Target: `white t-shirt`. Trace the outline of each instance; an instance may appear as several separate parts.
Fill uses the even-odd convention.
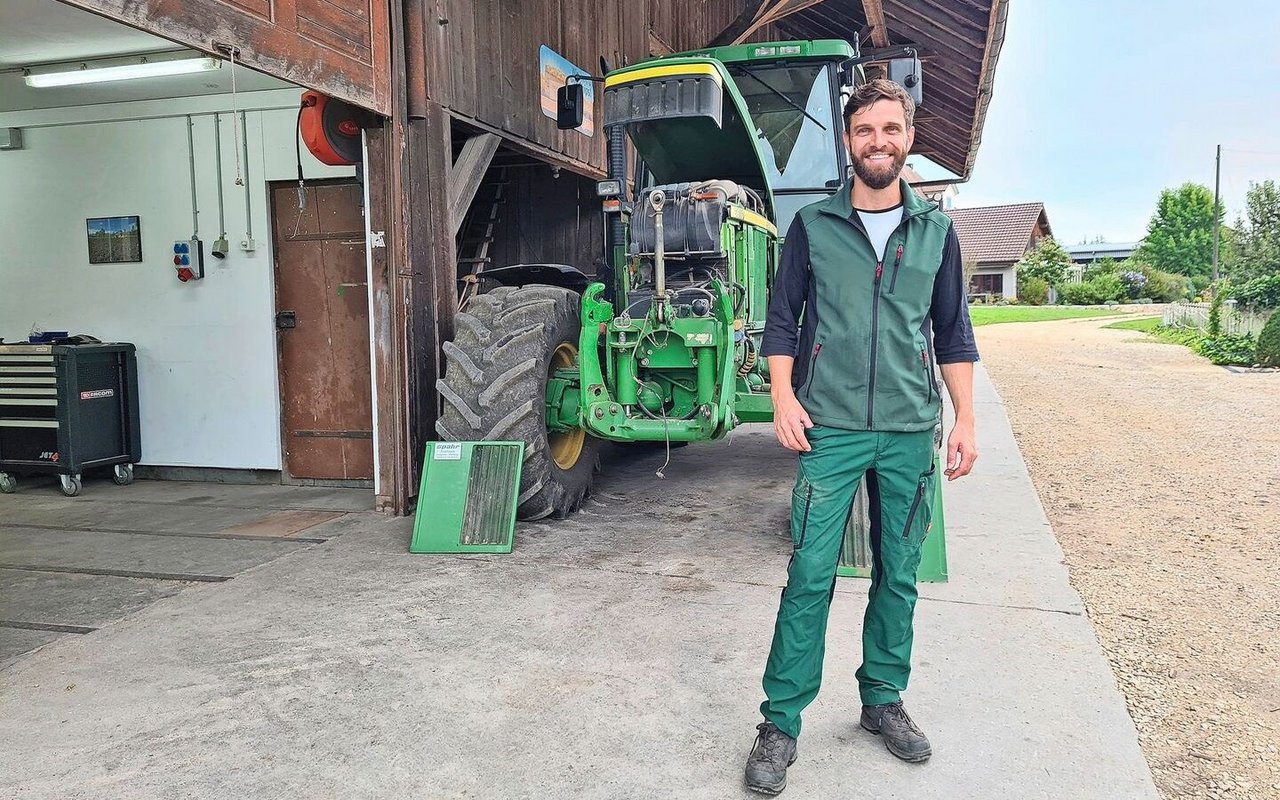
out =
[[[888,239],[900,224],[903,214],[903,207],[901,203],[892,208],[879,211],[865,211],[858,209],[857,213],[865,228],[879,261],[884,262],[884,252]]]

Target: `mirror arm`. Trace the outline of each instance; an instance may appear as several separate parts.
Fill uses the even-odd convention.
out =
[[[910,44],[877,50],[869,50],[864,54],[854,58],[846,60],[840,63],[841,69],[850,68],[864,64],[887,60],[899,57],[909,56],[915,58],[919,56],[915,47]]]

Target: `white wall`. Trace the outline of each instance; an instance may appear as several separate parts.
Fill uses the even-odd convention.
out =
[[[1016,299],[1017,295],[1016,280],[1016,269],[1014,265],[995,268],[980,268],[975,270],[975,275],[993,275],[998,274],[1003,276],[1002,286],[1003,292],[1003,297],[1010,299]]]
[[[223,160],[221,172],[230,255],[220,262],[207,253],[219,233],[213,116],[193,116],[200,234],[206,245],[206,279],[184,285],[174,277],[172,243],[192,236],[192,222],[185,117],[122,121],[128,118],[231,110],[229,95],[0,114],[0,127],[24,127],[21,151],[0,151],[0,338],[24,341],[32,325],[136,344],[138,352],[144,464],[280,470],[280,418],[274,322],[273,271],[267,180],[296,180],[293,136],[300,89],[240,94],[238,108],[247,108],[250,186],[255,253],[243,253],[237,245],[247,232],[244,188],[235,184],[235,157],[231,115],[221,116]],[[88,265],[85,218],[137,214],[141,219],[143,263]],[[304,174],[309,178],[352,175],[354,169],[325,167],[302,147]]]

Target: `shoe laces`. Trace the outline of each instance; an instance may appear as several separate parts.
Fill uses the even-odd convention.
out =
[[[902,703],[898,702],[893,704],[886,705],[881,716],[892,716],[901,721],[913,732],[917,734],[923,735],[921,731],[907,713]]]
[[[757,726],[759,733],[757,746],[761,747],[766,758],[772,762],[781,759],[785,754],[786,743],[791,738],[770,722],[764,722]]]

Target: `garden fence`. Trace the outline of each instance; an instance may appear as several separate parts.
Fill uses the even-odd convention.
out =
[[[1162,323],[1166,327],[1192,328],[1205,331],[1208,327],[1210,303],[1199,303],[1181,302],[1168,305],[1164,312]],[[1260,333],[1269,315],[1268,313],[1234,309],[1232,301],[1223,305],[1221,313],[1221,325],[1224,333],[1238,335],[1247,333],[1256,336]]]

